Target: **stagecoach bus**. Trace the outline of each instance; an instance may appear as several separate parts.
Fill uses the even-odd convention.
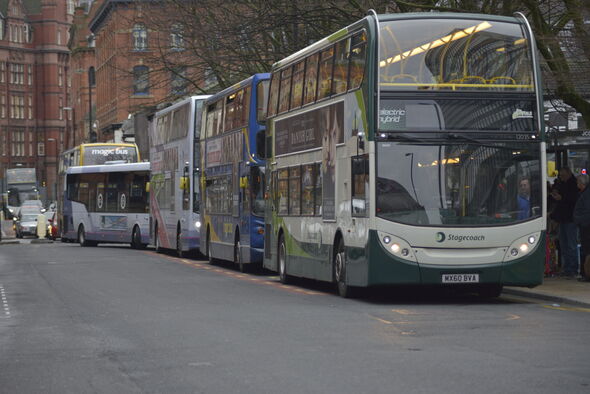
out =
[[[202,143],[202,192],[201,215],[203,219],[202,237],[205,241],[204,253],[210,260],[221,259],[235,262],[242,272],[247,264],[262,262],[264,237],[264,169],[265,121],[269,74],[255,74],[249,78],[230,87],[209,98],[204,105],[201,137]]]
[[[150,162],[134,163],[122,163],[114,162],[110,164],[71,167],[66,170],[66,189],[64,199],[64,217],[70,218],[68,229],[61,236],[71,240],[77,240],[81,246],[95,246],[99,243],[130,243],[133,248],[144,248],[149,242],[149,190]]]
[[[373,13],[273,65],[267,123],[271,155],[267,161],[268,193],[266,208],[264,267],[278,272],[283,283],[293,276],[335,282],[341,296],[349,296],[355,288],[379,285],[428,284],[470,288],[485,296],[498,296],[505,285],[531,287],[541,283],[543,275],[545,228],[545,144],[538,56],[531,28],[522,13],[511,17],[453,13],[377,15]]]

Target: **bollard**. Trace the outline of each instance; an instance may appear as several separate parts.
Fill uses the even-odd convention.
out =
[[[47,230],[47,226],[46,219],[45,215],[41,214],[40,213],[37,217],[37,238],[41,238],[39,239],[45,238]]]

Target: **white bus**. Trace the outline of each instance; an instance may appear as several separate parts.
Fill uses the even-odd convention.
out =
[[[67,232],[62,235],[69,239],[75,239],[83,246],[95,246],[99,243],[130,243],[133,248],[144,248],[149,242],[149,188],[150,162],[140,163],[119,163],[69,167],[66,171],[66,189],[63,206],[64,214],[70,221]]]
[[[531,287],[542,283],[545,252],[545,142],[538,57],[532,30],[522,14],[511,17],[450,13],[377,15],[373,12],[365,18],[273,65],[267,123],[271,155],[266,162],[270,197],[266,207],[264,267],[277,271],[283,283],[292,275],[337,283],[340,295],[348,296],[355,287],[404,284],[469,287],[485,296],[498,296],[504,285]]]
[[[175,249],[179,256],[190,251],[198,251],[200,244],[200,186],[199,182],[200,172],[199,166],[200,160],[200,126],[203,101],[210,96],[194,96],[178,102],[156,113],[153,120],[154,124],[150,129],[150,161],[152,165],[150,204],[150,232],[152,241],[158,252],[164,248]]]

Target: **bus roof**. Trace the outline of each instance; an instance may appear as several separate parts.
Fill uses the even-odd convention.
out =
[[[109,142],[111,143],[83,143],[74,147],[68,149],[63,153],[78,149],[81,147],[96,147],[100,146],[101,147],[105,146],[126,147],[134,147],[137,145],[134,143],[115,143]]]
[[[205,100],[211,96],[209,95],[198,95],[196,96],[190,96],[175,102],[164,108],[156,112],[155,117],[159,117],[164,114],[169,112],[181,106],[186,104],[188,102],[192,102],[198,100]]]
[[[150,162],[141,162],[139,163],[125,163],[107,164],[99,165],[77,166],[72,166],[67,169],[67,174],[97,173],[119,172],[138,171],[150,171]]]
[[[522,23],[522,20],[515,17],[483,14],[435,12],[437,13],[411,13],[383,14],[377,15],[378,21],[382,22],[398,20],[419,19],[425,20],[440,19],[484,19],[492,21],[514,23]],[[360,26],[374,20],[374,13],[369,13],[366,17],[355,22],[329,35],[273,64],[272,69],[275,70],[296,62],[297,60],[321,49],[337,41],[353,31],[358,30]]]
[[[260,80],[270,80],[270,73],[257,73],[215,94],[211,96],[207,99],[207,103],[212,103],[225,96],[229,93],[237,90],[243,87],[247,86]]]

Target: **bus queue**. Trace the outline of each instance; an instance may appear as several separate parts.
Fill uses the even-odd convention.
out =
[[[282,284],[296,276],[334,283],[342,297],[353,296],[356,288],[380,285],[430,285],[469,286],[488,298],[499,296],[504,285],[533,287],[542,283],[546,233],[545,143],[539,64],[532,32],[525,16],[508,17],[456,14],[416,14],[370,15],[274,64],[269,74],[257,74],[212,96],[191,96],[157,112],[150,128],[150,163],[142,163],[138,154],[104,160],[101,164],[78,162],[62,166],[61,239],[90,247],[102,242],[123,242],[140,249],[151,243],[158,252],[171,248],[180,256],[196,251],[213,263],[217,260],[233,261],[242,272],[251,263],[278,273]],[[522,179],[529,181],[526,205],[517,198]],[[437,35],[420,26],[436,26]]]

